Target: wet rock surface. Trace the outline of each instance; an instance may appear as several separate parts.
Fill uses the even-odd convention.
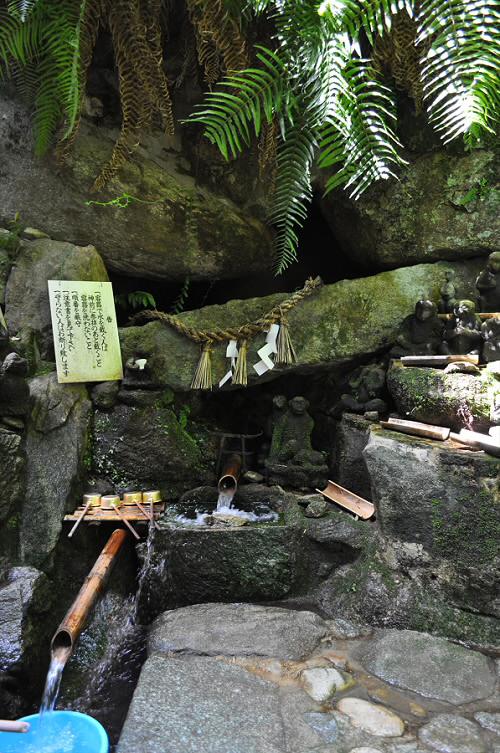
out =
[[[494,726],[500,703],[491,683],[492,669],[484,655],[438,640],[441,659],[436,653],[402,654],[409,633],[396,631],[368,631],[352,624],[349,631],[356,638],[334,638],[327,623],[312,613],[245,604],[203,604],[165,612],[150,629],[149,660],[145,661],[118,747],[118,753],[180,753],[204,751],[208,753],[424,753],[495,753],[497,737]],[[379,677],[368,668],[369,657],[381,652],[391,666],[419,663],[418,676],[433,676],[436,690],[441,680],[453,702],[396,686]],[[465,667],[476,667],[475,682],[484,683],[472,706],[464,687],[473,675],[462,678],[456,670],[456,649]],[[413,633],[412,640],[432,641],[429,635]],[[491,674],[483,676],[485,662]]]
[[[467,650],[444,639],[412,631],[389,631],[380,638],[375,640],[361,656],[361,661],[366,669],[390,684],[410,690],[424,696],[459,705],[490,696],[495,689],[496,679],[491,662],[481,654]],[[429,673],[429,667],[433,667],[433,671]]]
[[[21,556],[25,563],[39,567],[46,566],[58,542],[64,514],[75,509],[75,501],[81,493],[84,474],[91,410],[91,404],[84,385],[59,385],[55,374],[30,379],[31,411],[27,426],[26,449],[26,497],[23,505],[20,536]]]

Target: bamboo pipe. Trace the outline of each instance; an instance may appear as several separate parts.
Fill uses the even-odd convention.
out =
[[[450,433],[450,429],[446,427],[436,426],[420,422],[418,422],[402,419],[390,418],[386,421],[380,421],[380,425],[384,428],[403,433],[428,438],[444,441],[449,438]]]
[[[108,580],[120,550],[129,533],[123,529],[116,529],[111,535],[81,588],[75,600],[60,624],[51,641],[51,651],[53,655],[58,654],[63,661],[67,660],[72,652],[80,634],[85,626],[89,614],[103,591]]]
[[[7,732],[24,733],[28,732],[30,728],[30,723],[21,721],[16,721],[0,720],[0,732]]]
[[[241,471],[242,460],[241,456],[237,454],[234,454],[229,457],[224,466],[223,473],[218,482],[218,489],[219,493],[225,493],[234,496],[237,490],[238,485],[238,481]]]

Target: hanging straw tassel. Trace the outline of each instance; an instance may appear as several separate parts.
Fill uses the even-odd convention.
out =
[[[240,344],[232,382],[234,384],[246,386],[248,382],[247,375],[247,353],[248,347],[247,340],[242,340]]]
[[[292,364],[297,362],[297,358],[295,350],[291,340],[287,321],[282,315],[280,322],[280,327],[277,339],[277,352],[275,362],[276,364],[283,365]]]
[[[203,344],[202,352],[197,367],[196,371],[191,384],[191,389],[212,390],[212,360],[211,356],[212,352],[212,341],[208,341]]]

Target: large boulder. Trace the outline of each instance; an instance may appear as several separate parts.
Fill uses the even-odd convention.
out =
[[[287,367],[274,369],[265,376],[271,378],[282,376],[285,370],[306,372],[314,368],[338,365],[377,353],[392,344],[403,319],[414,310],[415,302],[423,295],[438,301],[440,288],[448,271],[453,270],[460,295],[472,296],[476,277],[482,265],[481,259],[458,263],[440,263],[404,268],[361,279],[345,280],[326,286],[299,304],[287,315],[291,335],[298,357],[298,363]],[[156,321],[144,326],[125,328],[120,333],[124,357],[146,357],[153,381],[180,391],[189,389],[200,354],[200,346],[169,327]],[[235,327],[258,318],[289,296],[283,293],[265,297],[230,301],[223,305],[216,305],[180,314],[182,324],[205,329]],[[213,351],[213,371],[216,382],[227,372],[226,345],[219,345]],[[251,340],[248,357],[250,382],[258,379],[251,365],[260,360],[257,351],[265,342],[265,334]]]
[[[4,716],[16,716],[23,711],[23,697],[27,695],[26,690],[33,680],[30,673],[36,663],[44,662],[39,652],[42,645],[46,651],[47,633],[43,623],[45,615],[51,604],[50,584],[45,575],[32,567],[14,567],[6,572],[0,584],[0,623],[2,627],[0,635],[0,707]]]
[[[322,210],[340,244],[343,251],[363,269],[378,270],[444,259],[462,259],[482,253],[486,254],[499,249],[500,229],[495,174],[497,170],[494,152],[473,150],[470,154],[456,156],[439,151],[416,157],[401,173],[400,180],[382,181],[373,186],[358,201],[351,200],[345,192],[335,192],[322,200]]]
[[[198,185],[184,157],[171,149],[163,136],[148,140],[149,145],[138,152],[138,159],[124,165],[108,186],[104,195],[91,195],[90,190],[94,179],[111,155],[117,131],[83,122],[68,165],[61,167],[52,155],[40,161],[33,154],[29,117],[19,104],[5,97],[1,100],[0,142],[4,147],[0,178],[0,220],[10,220],[19,211],[25,223],[44,230],[52,237],[82,245],[97,243],[108,267],[121,274],[154,279],[183,280],[187,276],[197,281],[239,277],[268,270],[271,253],[271,234],[260,220],[228,199]],[[133,197],[127,207],[105,202],[125,195]]]
[[[179,487],[185,489],[187,479],[194,482],[207,481],[211,476],[207,464],[211,456],[202,453],[198,438],[190,434],[188,427],[182,426],[171,406],[165,405],[160,399],[149,405],[138,406],[119,404],[107,413],[96,413],[94,421],[94,439],[92,449],[92,473],[94,477],[108,482],[119,492],[136,488],[158,488],[162,490],[164,499],[171,499]],[[153,393],[143,392],[148,396]]]
[[[30,331],[35,333],[37,345],[42,358],[53,358],[52,333],[47,280],[55,280],[108,281],[108,276],[102,258],[93,246],[80,247],[67,242],[54,241],[47,238],[32,241],[23,241],[14,266],[8,279],[6,293],[6,318],[11,335]]]
[[[44,567],[49,565],[61,531],[64,514],[77,508],[82,482],[88,460],[89,433],[91,416],[91,404],[84,386],[58,384],[55,373],[30,379],[31,411],[27,426],[26,447],[26,495],[23,507],[20,537],[21,553],[24,562],[35,567]]]
[[[500,399],[500,380],[491,369],[483,369],[479,375],[463,373],[446,373],[439,369],[411,367],[402,367],[397,361],[389,371],[387,377],[388,388],[400,414],[413,420],[449,427],[455,431],[465,428],[486,433],[491,423],[491,418],[495,401]]]

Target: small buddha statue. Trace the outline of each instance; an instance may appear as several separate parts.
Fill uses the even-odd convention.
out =
[[[485,269],[479,275],[476,280],[476,287],[479,291],[480,307],[480,312],[500,312],[500,250],[490,254],[487,261]]]
[[[438,317],[436,305],[429,300],[421,299],[416,304],[414,314],[407,317],[403,322],[390,355],[396,357],[411,355],[433,355],[437,353],[441,345],[444,326],[442,322]]]
[[[445,282],[440,289],[441,298],[438,307],[439,313],[444,314],[451,314],[456,303],[456,289],[453,281],[453,275],[451,271],[447,271],[445,275]]]
[[[481,321],[476,314],[476,308],[474,302],[469,300],[461,300],[454,305],[453,317],[444,335],[444,339],[441,348],[441,353],[448,355],[452,354],[457,355],[479,355],[482,341],[481,332]]]
[[[319,486],[327,480],[328,470],[323,453],[313,449],[311,439],[314,426],[314,420],[308,412],[309,402],[303,397],[297,396],[288,401],[288,407],[283,412],[283,402],[280,395],[275,397],[274,408],[278,415],[273,427],[273,434],[269,456],[266,465],[269,480],[273,483],[305,490]]]
[[[500,361],[500,317],[495,317],[484,321],[481,327],[481,333],[483,340],[482,358],[487,363],[495,361]]]

